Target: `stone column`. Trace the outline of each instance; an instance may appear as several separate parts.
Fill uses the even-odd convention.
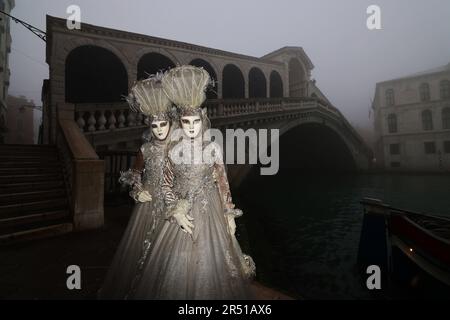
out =
[[[244,96],[247,100],[249,97],[249,85],[248,76],[247,78],[244,74],[244,78],[245,90]]]
[[[218,69],[220,70],[217,70],[217,81],[215,91],[216,89],[217,94],[217,98],[219,99],[223,99],[223,84],[222,79],[223,81],[223,76],[222,69]]]

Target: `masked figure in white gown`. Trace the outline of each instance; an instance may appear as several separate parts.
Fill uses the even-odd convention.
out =
[[[99,293],[99,298],[106,299],[127,299],[131,297],[142,276],[142,269],[147,256],[151,250],[153,240],[158,224],[165,221],[165,209],[164,196],[161,189],[163,181],[163,169],[166,159],[168,142],[173,120],[172,103],[163,92],[161,84],[161,74],[135,83],[127,99],[132,111],[141,113],[149,118],[151,129],[151,136],[147,135],[143,139],[148,141],[142,145],[138,154],[134,168],[122,173],[119,181],[132,187],[131,195],[136,203],[128,224],[110,267],[103,286]]]
[[[252,258],[243,254],[234,234],[235,228],[234,218],[241,215],[242,211],[234,208],[223,162],[221,148],[217,143],[203,140],[203,133],[209,128],[209,120],[201,106],[205,99],[205,90],[210,81],[208,73],[201,68],[190,66],[182,66],[170,70],[164,76],[162,81],[164,91],[178,108],[181,127],[181,140],[172,142],[164,170],[164,186],[165,200],[167,204],[166,221],[156,232],[152,248],[143,267],[141,280],[137,286],[134,297],[145,299],[247,299],[252,298],[249,283],[256,270]]]

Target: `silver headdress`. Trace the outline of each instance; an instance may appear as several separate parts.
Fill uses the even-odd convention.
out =
[[[172,111],[171,108],[172,103],[163,91],[161,81],[163,75],[159,73],[151,76],[149,78],[135,82],[129,94],[126,99],[130,106],[130,109],[136,112],[141,113],[151,118],[151,121],[160,120],[170,120]]]
[[[182,115],[193,114],[197,113],[202,110],[200,108],[206,98],[206,90],[209,85],[213,83],[207,71],[202,68],[189,65],[184,65],[174,68],[173,68],[164,74],[161,81],[163,90],[167,96],[179,109]]]

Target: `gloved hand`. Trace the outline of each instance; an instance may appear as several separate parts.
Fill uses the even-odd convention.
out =
[[[227,220],[229,230],[231,235],[233,235],[235,234],[236,226],[235,221],[234,219],[243,215],[243,214],[242,210],[235,208],[229,208],[225,210],[225,216]]]
[[[143,202],[147,202],[152,201],[152,197],[150,193],[148,191],[144,190],[142,191],[140,191],[137,195],[137,201],[143,203]]]
[[[172,217],[177,223],[185,233],[192,235],[193,233],[192,229],[194,228],[194,224],[191,222],[195,219],[186,213],[189,211],[189,204],[188,200],[180,199],[177,204],[173,210]]]
[[[235,221],[235,217],[232,215],[227,215],[226,217],[229,229],[231,235],[233,235],[235,234],[236,226]]]

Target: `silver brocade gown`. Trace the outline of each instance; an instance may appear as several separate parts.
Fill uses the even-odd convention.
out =
[[[165,179],[165,195],[168,202],[176,203],[176,199],[187,199],[192,205],[189,213],[194,219],[194,231],[192,236],[182,231],[176,222],[167,220],[157,228],[152,248],[143,267],[141,280],[138,284],[133,298],[142,299],[252,299],[249,283],[250,279],[246,277],[242,259],[243,255],[235,236],[230,233],[224,213],[229,204],[233,207],[223,164],[217,163],[217,157],[213,157],[205,164],[176,164],[168,160],[164,171]],[[214,154],[221,156],[220,150]],[[186,143],[184,150],[190,146]]]
[[[109,269],[104,283],[98,294],[98,298],[103,299],[127,299],[131,297],[136,287],[141,279],[144,262],[147,256],[150,251],[157,226],[164,220],[165,215],[164,211],[165,209],[164,196],[161,189],[163,181],[163,169],[166,159],[167,142],[155,139],[142,145],[141,150],[143,157],[145,166],[145,170],[142,178],[144,189],[150,192],[152,196],[152,201],[143,203],[136,203],[127,226]]]

